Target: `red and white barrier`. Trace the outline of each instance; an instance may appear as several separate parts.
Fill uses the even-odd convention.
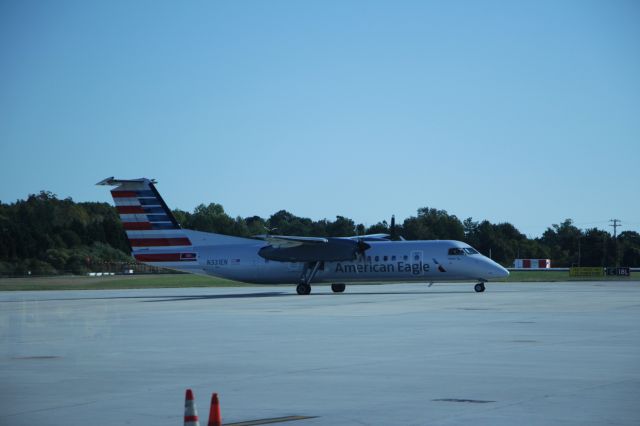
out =
[[[515,259],[514,264],[514,268],[519,269],[546,269],[551,268],[551,263],[550,259]]]

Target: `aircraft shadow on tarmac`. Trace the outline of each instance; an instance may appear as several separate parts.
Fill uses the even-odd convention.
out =
[[[436,290],[416,291],[391,291],[369,292],[361,292],[334,294],[330,292],[319,292],[304,296],[297,295],[294,291],[290,292],[267,292],[245,293],[220,294],[162,295],[111,296],[93,297],[77,297],[38,299],[6,300],[0,303],[22,302],[39,301],[37,302],[52,301],[69,301],[92,300],[116,300],[139,299],[142,303],[157,302],[174,302],[194,300],[238,299],[268,298],[271,297],[293,297],[302,298],[327,296],[344,298],[362,296],[412,295],[433,295],[452,294],[475,293],[462,289],[459,291],[440,291]]]
[[[2,301],[1,303],[29,302],[60,301],[102,300],[117,300],[138,299],[142,302],[182,301],[185,300],[212,299],[252,298],[274,297],[281,296],[289,296],[294,295],[284,292],[263,292],[259,293],[232,294],[210,295],[154,295],[144,296],[140,295],[134,296],[118,296],[86,297],[48,298],[50,299],[30,299],[10,300]]]
[[[204,295],[186,295],[182,296],[178,295],[166,296],[155,296],[148,298],[153,300],[145,300],[142,302],[169,302],[180,301],[199,300],[230,299],[253,298],[280,297],[292,296],[292,294],[281,292],[262,292],[260,293],[247,293],[233,294],[211,295],[212,294]]]
[[[169,302],[193,300],[231,299],[240,298],[254,298],[277,297],[297,297],[303,299],[309,297],[329,296],[342,298],[346,297],[365,296],[403,295],[456,294],[465,293],[465,291],[439,291],[413,291],[409,292],[405,291],[392,292],[388,291],[380,292],[369,292],[347,293],[342,293],[338,295],[334,295],[331,293],[315,293],[305,296],[300,296],[293,292],[275,292],[253,293],[239,294],[209,295],[159,296],[146,297],[152,300],[145,300],[141,302]]]

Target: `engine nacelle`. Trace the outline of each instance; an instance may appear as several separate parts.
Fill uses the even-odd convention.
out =
[[[306,244],[302,244],[292,247],[275,247],[271,245],[261,248],[258,253],[262,257],[269,260],[288,262],[304,262],[327,261],[351,261],[356,259],[358,254],[369,248],[367,244],[356,240],[340,238],[327,238],[327,243]]]

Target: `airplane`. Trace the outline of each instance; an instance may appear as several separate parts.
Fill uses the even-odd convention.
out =
[[[347,283],[360,282],[422,282],[477,281],[473,289],[479,293],[484,292],[486,281],[507,277],[508,271],[464,242],[452,240],[437,240],[393,241],[385,234],[339,237],[319,237],[272,235],[259,235],[249,238],[230,236],[185,229],[181,227],[155,187],[156,180],[144,178],[123,180],[109,177],[96,184],[115,187],[111,193],[132,250],[132,255],[137,261],[151,265],[189,273],[214,276],[247,283],[264,284],[297,284],[296,292],[300,295],[311,294],[311,283],[330,283],[333,293],[344,293]]]

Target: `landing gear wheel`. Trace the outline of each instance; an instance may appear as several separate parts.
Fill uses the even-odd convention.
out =
[[[297,286],[296,290],[299,295],[309,295],[311,292],[311,285],[302,283]]]
[[[341,293],[345,291],[346,285],[344,284],[333,284],[332,283],[331,288],[334,293]]]
[[[485,291],[485,287],[484,283],[479,283],[474,286],[474,290],[479,293],[483,292]]]

